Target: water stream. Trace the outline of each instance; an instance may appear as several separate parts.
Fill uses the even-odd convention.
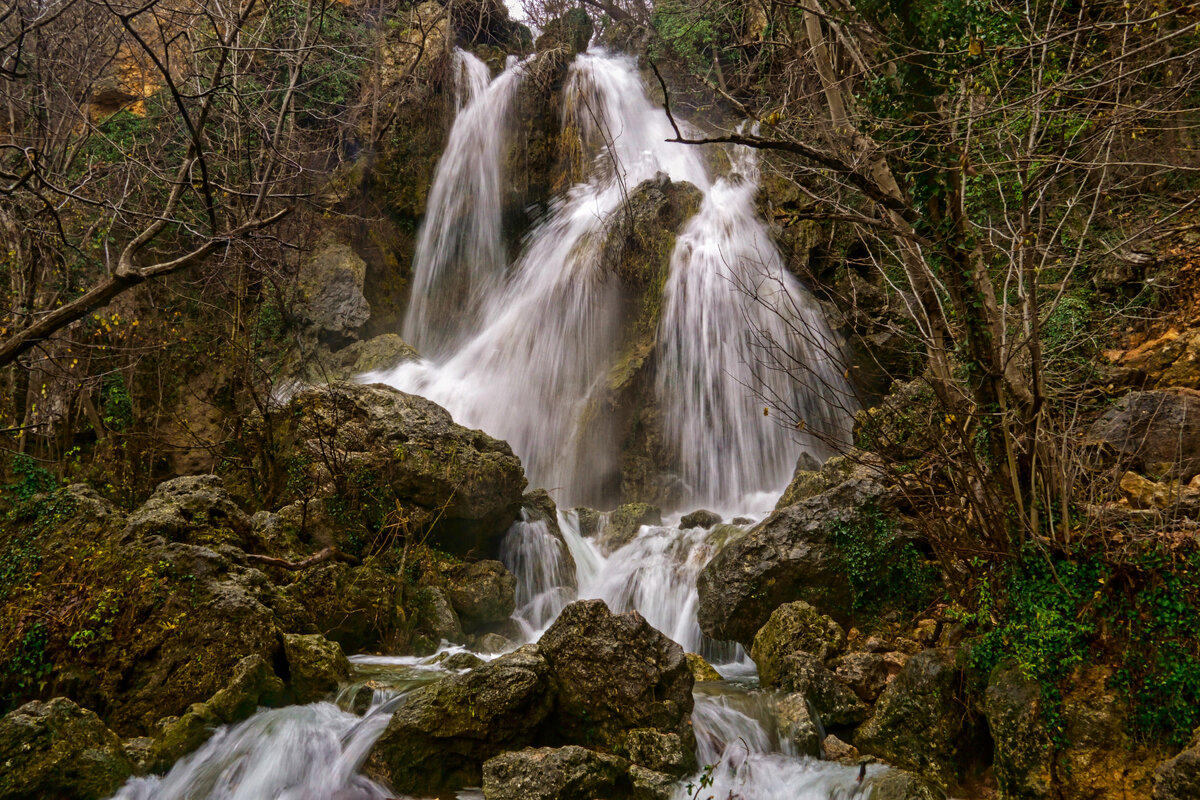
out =
[[[821,458],[848,436],[850,398],[836,345],[813,297],[786,269],[754,204],[759,167],[748,149],[726,153],[728,168],[714,175],[700,149],[667,142],[675,135],[666,117],[647,97],[634,59],[597,51],[578,56],[564,85],[564,126],[580,135],[580,149],[594,158],[586,178],[553,202],[542,221],[526,235],[512,264],[502,226],[503,159],[513,102],[529,64],[514,62],[494,80],[474,55],[457,53],[459,110],[436,175],[417,249],[412,302],[403,333],[426,358],[362,378],[426,396],[449,409],[456,421],[507,440],[521,458],[532,486],[553,487],[561,509],[599,495],[619,460],[618,442],[598,443],[582,429],[597,424],[594,400],[604,387],[625,322],[616,282],[605,275],[598,245],[634,186],[660,175],[694,184],[704,195],[700,209],[681,231],[671,258],[655,348],[659,354],[654,389],[685,501],[756,520],[768,513],[802,451]],[[527,641],[534,641],[574,598],[603,598],[614,611],[634,610],[689,651],[702,653],[730,682],[697,685],[693,725],[711,786],[699,796],[836,800],[855,796],[859,771],[798,756],[775,727],[770,695],[753,690],[754,666],[739,646],[706,639],[696,622],[696,576],[721,546],[749,523],[682,530],[675,515],[666,525],[644,527],[625,546],[605,556],[595,538],[583,536],[577,514],[560,509],[556,527],[526,514],[508,532],[500,556],[517,577],[517,620]],[[258,712],[245,722],[223,728],[201,749],[177,763],[167,776],[134,779],[116,796],[122,800],[317,800],[377,800],[390,794],[359,771],[395,704],[416,687],[443,673],[433,659],[355,656],[355,681],[332,702]],[[805,423],[788,431],[764,407],[791,408]],[[675,793],[680,800],[693,796],[684,780]]]

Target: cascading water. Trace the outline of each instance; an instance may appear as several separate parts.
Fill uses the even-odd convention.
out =
[[[457,49],[453,57],[458,77],[456,98],[460,109],[429,193],[427,218],[420,231],[414,261],[414,283],[404,329],[405,339],[431,356],[458,345],[483,301],[493,292],[502,279],[506,264],[506,251],[502,233],[501,195],[503,154],[510,108],[523,75],[523,66],[516,62],[491,83],[488,67],[472,54]]]

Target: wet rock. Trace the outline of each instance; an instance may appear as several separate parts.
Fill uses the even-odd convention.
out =
[[[628,796],[630,786],[621,759],[573,745],[556,748],[529,748],[500,755],[487,761],[483,768],[483,793],[486,800],[592,800],[598,797]]]
[[[852,597],[842,555],[833,541],[833,526],[863,521],[863,508],[888,506],[888,490],[864,470],[855,470],[847,480],[820,495],[773,512],[767,519],[719,552],[702,571],[697,582],[699,597],[698,619],[702,630],[712,638],[737,641],[750,649],[755,635],[779,605],[801,599],[839,620],[849,615]]]
[[[865,782],[864,794],[869,796],[873,800],[946,800],[946,792],[936,785],[910,772],[896,769],[887,769],[868,778]]]
[[[751,655],[757,666],[760,680],[764,686],[776,686],[779,682],[784,657],[798,651],[815,655],[823,662],[838,654],[845,646],[846,634],[843,628],[834,621],[803,601],[785,604],[774,610],[767,622],[755,635]]]
[[[642,728],[628,731],[624,734],[622,743],[624,755],[632,762],[657,772],[679,776],[687,773],[695,767],[694,743],[690,738],[687,742],[676,732],[665,733],[656,729]]]
[[[961,744],[965,743],[964,726],[965,708],[957,694],[961,682],[960,651],[950,648],[924,651],[910,658],[898,675],[883,691],[869,720],[857,730],[854,742],[863,752],[878,756],[895,765],[935,779],[943,786],[953,782]]]
[[[888,682],[889,674],[888,666],[883,656],[877,653],[857,652],[848,654],[838,659],[834,666],[834,673],[837,679],[849,687],[866,703],[874,703]]]
[[[701,509],[683,516],[680,521],[680,529],[698,528],[709,529],[723,522],[723,518],[719,514],[707,510]]]
[[[300,315],[314,328],[320,331],[340,335],[348,335],[365,323],[370,316],[370,307],[363,293],[367,265],[349,245],[327,238],[301,266],[298,279],[301,294]]]
[[[642,525],[662,525],[661,511],[657,507],[644,503],[631,503],[620,506],[609,513],[607,521],[600,533],[599,542],[601,549],[605,554],[609,554],[631,542],[636,537]]]
[[[1122,398],[1097,421],[1088,432],[1085,443],[1096,449],[1102,459],[1145,474],[1169,476],[1187,481],[1200,472],[1200,396],[1184,391],[1145,391],[1131,393]]]
[[[292,584],[281,593],[295,604],[290,614],[280,614],[286,629],[320,633],[341,645],[344,651],[354,653],[372,650],[395,635],[399,623],[398,606],[398,585],[394,576],[372,567],[355,567],[339,562],[328,562],[303,570]]]
[[[388,333],[378,335],[367,340],[354,342],[333,354],[332,359],[336,375],[331,375],[329,379],[344,380],[366,373],[392,369],[401,363],[419,359],[418,353],[397,334]]]
[[[427,536],[429,544],[451,553],[490,557],[497,553],[502,538],[518,514],[526,481],[520,463],[506,443],[456,424],[445,410],[426,399],[379,385],[335,384],[306,389],[297,393],[278,415],[274,436],[282,452],[293,453],[291,463],[303,466],[308,482],[322,492],[340,493],[352,498],[367,496],[349,491],[350,484],[372,486],[371,498],[385,497],[388,511],[398,504],[408,516],[411,536]],[[284,495],[297,476],[276,470],[277,492]],[[353,507],[348,511],[369,515],[381,513],[381,508]]]
[[[560,736],[568,741],[581,742],[616,752],[623,746],[627,731],[641,727],[680,735],[690,753],[693,743],[689,719],[693,704],[692,692],[693,678],[682,648],[652,627],[636,611],[614,616],[601,600],[577,601],[566,607],[538,643],[549,665],[551,682],[559,696],[555,723]]]
[[[1153,800],[1189,800],[1193,798],[1200,798],[1200,738],[1196,739],[1191,747],[1184,750],[1174,757],[1158,765],[1155,771],[1154,778]]]
[[[814,717],[810,702],[802,693],[791,693],[779,700],[775,708],[781,733],[793,743],[798,754],[815,758],[821,755],[821,730],[817,721]]]
[[[161,536],[167,540],[210,547],[222,544],[247,545],[246,535],[251,529],[250,520],[225,489],[222,479],[214,474],[176,478],[159,484],[149,499],[128,516],[124,535],[129,539]]]
[[[439,663],[447,669],[458,670],[469,670],[482,666],[487,662],[470,652],[457,652],[459,653],[447,654],[443,653],[435,662]]]
[[[837,680],[833,673],[824,666],[820,658],[804,652],[797,651],[784,656],[781,660],[774,685],[785,691],[801,693],[809,700],[822,723],[833,726],[852,725],[862,721],[868,717],[870,710],[851,690]]]
[[[1143,797],[1152,792],[1154,762],[1148,759],[1130,758],[1134,745],[1131,735],[1130,709],[1125,698],[1112,685],[1112,673],[1108,667],[1093,666],[1080,670],[1067,681],[1061,708],[1065,739],[1070,745],[1059,753],[1054,773],[1058,780],[1057,790],[1062,797],[1083,797],[1107,800],[1129,797]]]
[[[998,786],[1005,797],[1034,800],[1052,797],[1053,750],[1043,712],[1044,702],[1040,686],[1024,676],[1015,664],[1005,663],[993,670],[985,693],[984,706],[989,729],[994,742],[994,770]]]
[[[318,634],[283,634],[283,647],[288,666],[289,677],[288,685],[296,703],[305,704],[321,700],[338,689],[340,685],[348,679],[350,674],[350,663],[339,645]]]
[[[590,537],[596,535],[602,522],[602,516],[601,512],[591,508],[580,506],[572,509],[575,513],[579,521],[581,535],[585,537]]]
[[[508,619],[515,609],[515,578],[503,564],[497,561],[487,560],[469,563],[450,564],[442,567],[441,573],[446,582],[445,591],[465,631],[471,632],[483,625]]]
[[[701,655],[693,653],[686,653],[685,656],[693,676],[695,682],[718,681],[722,680],[721,674],[711,666]]]
[[[825,759],[847,763],[854,763],[861,757],[858,749],[834,735],[830,734],[822,741],[822,750]]]
[[[395,712],[371,753],[367,771],[387,781],[396,792],[427,796],[481,783],[483,762],[500,754],[533,744],[539,727],[549,714],[554,702],[550,689],[548,665],[535,646],[527,646],[468,672],[454,675],[414,692]]]
[[[577,590],[577,570],[575,561],[559,524],[557,506],[545,490],[536,490],[526,494],[523,501],[522,518],[527,524],[544,526],[544,533],[554,540],[554,546],[556,550],[557,569],[553,576],[553,583],[569,592]],[[510,539],[506,539],[509,554],[516,551],[519,555],[515,562],[508,556],[515,572],[520,572],[523,567],[532,570],[544,570],[547,558],[541,553],[524,550],[520,547],[512,548]],[[593,534],[599,522],[599,512],[584,508],[576,508],[581,528],[585,527],[583,521],[588,513],[595,516],[590,520]],[[520,532],[521,536],[530,537],[530,530]],[[582,535],[589,535],[581,530]]]
[[[31,798],[52,798],[66,800],[97,800],[108,797],[129,777],[133,768],[118,737],[91,711],[80,707],[66,698],[59,697],[45,702],[36,701],[25,704],[0,719],[0,800],[27,800]]]
[[[514,649],[516,646],[514,642],[501,634],[493,633],[488,633],[479,637],[477,641],[476,648],[483,653],[502,653]]]

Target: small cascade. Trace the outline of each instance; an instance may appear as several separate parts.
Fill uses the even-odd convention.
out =
[[[566,543],[551,532],[548,521],[532,518],[527,510],[522,509],[520,520],[513,524],[503,540],[500,551],[501,560],[516,578],[516,617],[527,640],[535,640],[539,631],[543,630],[555,619],[565,606],[576,598],[575,586],[576,580]]]
[[[414,263],[414,281],[403,333],[406,340],[427,355],[449,351],[461,343],[484,300],[498,287],[506,267],[506,250],[502,232],[502,170],[511,106],[524,73],[524,66],[516,62],[491,83],[488,67],[474,55],[458,49],[454,52],[458,113],[445,150],[439,162],[427,203],[427,216],[419,234]]]
[[[814,298],[787,270],[754,205],[759,173],[753,151],[743,147],[732,150],[732,173],[716,181],[676,244],[664,296],[664,311],[658,335],[661,354],[656,385],[667,441],[674,444],[679,472],[691,499],[700,504],[729,505],[753,492],[786,485],[797,459],[797,444],[822,461],[849,442],[854,397],[842,371],[840,350]],[[791,413],[804,422],[780,429]]]

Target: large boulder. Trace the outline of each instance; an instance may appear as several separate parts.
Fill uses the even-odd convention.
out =
[[[864,795],[874,800],[946,800],[946,793],[943,788],[910,772],[894,769],[888,769],[870,776],[864,783],[865,788]]]
[[[348,335],[365,323],[370,316],[370,307],[363,293],[367,265],[348,244],[327,238],[320,243],[315,251],[301,265],[298,282],[301,294],[299,307],[301,316],[317,331],[340,335]]]
[[[1053,765],[1053,749],[1043,714],[1044,702],[1040,686],[1025,676],[1015,664],[1005,662],[992,671],[985,694],[984,705],[987,722],[994,744],[994,771],[1002,796],[1016,800],[1039,800],[1052,797]]]
[[[1095,448],[1102,459],[1114,461],[1123,467],[1154,476],[1169,476],[1187,481],[1200,472],[1200,395],[1188,390],[1132,392],[1122,398],[1092,425],[1084,441]]]
[[[690,753],[693,740],[690,725],[693,678],[683,649],[647,623],[636,611],[615,616],[601,600],[584,600],[568,605],[538,643],[550,669],[550,680],[558,696],[555,721],[559,735],[566,741],[583,743],[613,752],[626,750],[629,730],[645,728],[679,736]]]
[[[273,432],[280,452],[293,453],[285,469],[263,470],[274,475],[280,495],[298,482],[296,472],[300,471],[318,494],[333,494],[356,503],[365,523],[399,507],[405,515],[410,536],[428,536],[428,543],[451,553],[493,557],[508,527],[517,517],[526,483],[521,464],[508,445],[481,432],[458,426],[443,408],[423,398],[380,385],[334,384],[299,391],[277,419],[284,422]]]
[[[779,699],[775,705],[775,710],[781,734],[791,742],[798,754],[815,758],[820,757],[821,751],[822,729],[811,703],[802,693],[791,693]]]
[[[400,585],[394,575],[371,566],[354,567],[340,562],[326,562],[304,570],[280,592],[288,603],[276,605],[276,610],[285,629],[304,633],[319,633],[340,645],[346,651],[354,653],[372,650],[393,639],[400,624]]]
[[[175,478],[159,484],[149,499],[130,514],[126,523],[125,536],[131,539],[160,536],[170,541],[177,541],[209,547],[224,544],[247,547],[247,535],[251,529],[250,520],[226,490],[221,478],[214,475],[200,475]]]
[[[836,655],[845,647],[846,635],[845,630],[833,620],[802,600],[782,605],[773,612],[767,622],[755,636],[750,655],[757,666],[760,680],[764,686],[770,687],[778,685],[782,670],[782,662],[785,657],[795,652],[800,651],[818,656],[823,662]]]
[[[712,638],[737,641],[749,650],[757,633],[778,606],[801,599],[840,620],[849,617],[853,599],[843,555],[834,543],[835,526],[864,522],[870,507],[886,507],[890,492],[865,469],[856,469],[845,481],[823,493],[776,511],[745,535],[731,542],[710,561],[696,581],[699,595],[698,619],[702,630]]]
[[[24,705],[0,719],[0,800],[27,800],[32,797],[59,800],[98,800],[112,795],[131,773],[134,767],[126,757],[118,737],[91,711],[80,707],[68,699],[60,697],[45,702],[35,701]]]
[[[398,708],[372,750],[368,766],[369,772],[387,781],[399,793],[428,796],[469,785],[480,785],[483,762],[506,751],[520,749],[534,743],[543,721],[549,716],[553,705],[548,665],[535,646],[526,646],[474,670],[453,676],[416,691]]]
[[[1153,800],[1189,800],[1200,797],[1200,737],[1197,737],[1189,748],[1184,750],[1172,758],[1158,765],[1155,771],[1154,779]]]
[[[485,560],[476,562],[448,564],[440,569],[445,582],[445,592],[465,631],[469,633],[487,624],[501,622],[508,619],[515,609],[515,593],[516,583],[514,575],[499,561]]]
[[[957,649],[944,648],[923,651],[909,659],[896,677],[881,694],[870,719],[856,731],[854,743],[862,752],[875,755],[897,766],[934,779],[944,787],[957,782],[957,770],[961,766],[960,749],[968,744],[963,728],[967,709],[958,694],[962,683],[961,654]]]
[[[630,788],[625,762],[615,756],[598,753],[573,744],[557,748],[530,748],[502,754],[487,761],[483,768],[483,792],[485,800],[592,800],[599,797],[629,796]]]
[[[283,634],[283,648],[288,668],[288,684],[295,703],[306,704],[321,700],[338,689],[350,676],[350,663],[339,645],[318,634]]]
[[[867,718],[870,713],[869,708],[823,664],[820,658],[804,652],[797,651],[784,656],[779,663],[779,670],[773,685],[785,691],[801,694],[811,703],[821,722],[830,726],[844,726],[856,724]]]

